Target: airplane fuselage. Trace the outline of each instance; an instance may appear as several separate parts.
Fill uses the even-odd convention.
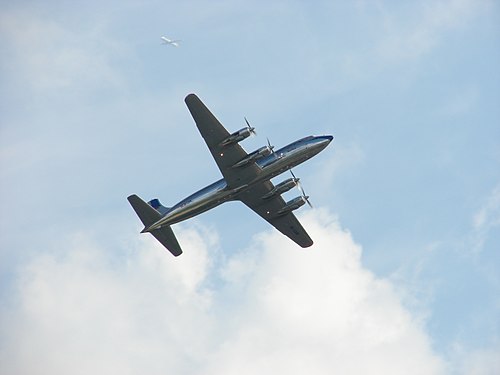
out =
[[[305,161],[314,156],[325,148],[332,140],[333,136],[309,136],[294,142],[284,147],[269,155],[256,160],[256,163],[261,170],[257,177],[250,181],[246,181],[238,186],[228,186],[227,181],[223,178],[192,194],[175,205],[158,221],[146,229],[149,231],[180,222],[195,216],[219,205],[227,201],[238,199],[238,195],[245,191],[249,187],[259,182],[271,179]]]

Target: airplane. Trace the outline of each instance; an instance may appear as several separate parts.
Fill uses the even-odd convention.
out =
[[[161,37],[161,38],[163,42],[162,44],[166,44],[171,45],[176,47],[180,46],[179,45],[180,40],[172,40],[164,36]]]
[[[292,177],[274,185],[271,179],[300,164],[322,151],[333,139],[332,135],[308,136],[298,140],[276,151],[270,143],[250,153],[246,152],[238,143],[256,132],[245,119],[247,126],[231,134],[225,128],[195,94],[190,94],[185,97],[185,102],[221,173],[223,178],[194,193],[171,207],[164,207],[157,198],[146,202],[136,195],[130,195],[127,199],[145,226],[141,233],[150,233],[168,250],[175,256],[182,255],[182,250],[171,228],[172,225],[196,216],[225,202],[239,200],[304,249],[314,243],[292,212],[310,201],[300,185],[299,179],[292,173]],[[301,190],[301,195],[286,202],[281,195],[296,186]]]

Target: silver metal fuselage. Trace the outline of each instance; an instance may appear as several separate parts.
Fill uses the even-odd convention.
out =
[[[333,136],[309,136],[294,142],[278,150],[274,153],[268,156],[258,159],[255,163],[263,170],[256,179],[235,187],[229,187],[223,178],[192,194],[175,205],[158,221],[148,228],[150,230],[177,223],[193,217],[219,205],[227,201],[238,199],[238,194],[254,184],[261,181],[268,180],[290,169],[314,156],[325,148],[332,140]]]

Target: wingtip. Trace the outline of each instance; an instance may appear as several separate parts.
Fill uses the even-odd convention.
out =
[[[197,95],[193,93],[189,93],[185,98],[185,101],[188,102],[189,100],[198,99]]]

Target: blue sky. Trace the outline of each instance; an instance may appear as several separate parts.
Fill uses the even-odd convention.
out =
[[[0,17],[0,169],[2,214],[0,218],[0,351],[1,373],[68,373],[78,363],[83,372],[107,367],[107,373],[219,373],[280,371],[299,372],[314,365],[316,373],[367,373],[362,363],[383,373],[400,373],[414,362],[416,373],[491,374],[500,366],[500,255],[500,6],[494,1],[451,0],[416,2],[371,1],[171,2],[18,2],[3,5]],[[131,192],[169,205],[221,177],[182,100],[194,91],[230,131],[241,129],[247,116],[259,135],[241,143],[248,152],[270,140],[279,147],[308,134],[333,134],[336,139],[322,154],[295,169],[316,209],[303,208],[297,213],[317,244],[305,252],[282,239],[266,223],[239,203],[230,203],[174,227],[186,254],[175,260],[150,237],[137,234],[142,227],[125,199]],[[160,45],[160,35],[182,40],[179,48]]]

